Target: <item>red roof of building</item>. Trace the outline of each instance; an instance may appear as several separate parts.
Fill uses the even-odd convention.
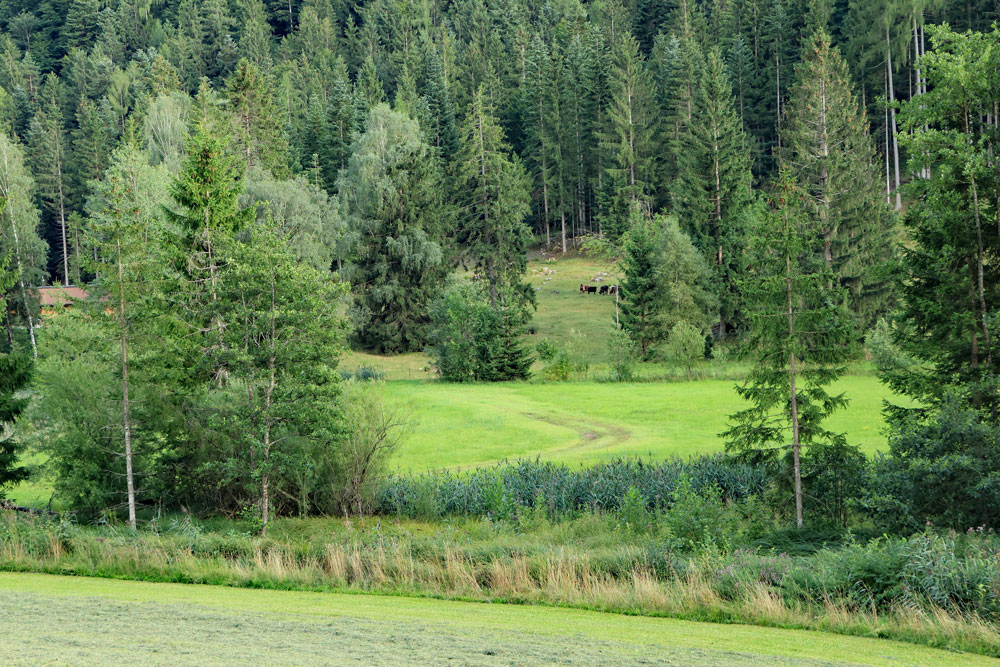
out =
[[[57,306],[70,306],[74,300],[85,299],[90,295],[83,288],[76,286],[50,286],[36,288],[39,298],[40,305],[44,308],[51,308]]]

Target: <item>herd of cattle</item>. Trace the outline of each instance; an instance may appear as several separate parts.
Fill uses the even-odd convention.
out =
[[[580,284],[580,292],[587,294],[598,294],[602,295],[606,294],[613,295],[618,293],[618,285],[603,285],[599,286],[593,285]]]

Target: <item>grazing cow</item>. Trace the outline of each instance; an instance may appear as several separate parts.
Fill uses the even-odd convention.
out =
[[[610,286],[606,285],[602,285],[599,290],[599,294],[604,295],[604,294],[608,294],[608,291]]]
[[[580,284],[580,285],[579,289],[580,293],[586,293],[587,291],[587,285],[585,284]]]
[[[618,291],[618,286],[616,285],[611,285],[609,288],[608,293],[612,295],[616,294]]]
[[[587,293],[590,294],[596,294],[598,289],[597,286],[587,286]]]

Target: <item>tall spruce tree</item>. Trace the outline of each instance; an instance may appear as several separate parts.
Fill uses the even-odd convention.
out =
[[[748,142],[734,108],[730,85],[720,51],[716,48],[710,51],[694,102],[691,121],[682,128],[676,143],[677,174],[670,187],[673,209],[714,272],[721,308],[718,321],[723,335],[736,318],[740,299],[738,285],[742,262],[740,255],[745,242],[745,219],[752,202],[751,186],[752,178]]]
[[[352,314],[355,341],[361,347],[381,353],[395,353],[422,349],[426,339],[428,305],[439,289],[448,272],[442,245],[446,237],[453,234],[450,211],[442,206],[440,197],[441,177],[416,121],[380,103],[371,110],[363,132],[354,142],[350,159],[338,182],[338,192],[347,217],[351,246],[345,276],[351,283],[354,299]]]
[[[177,262],[180,278],[175,309],[187,327],[199,336],[190,338],[184,363],[190,370],[191,379],[195,380],[207,373],[220,383],[224,380],[225,372],[219,361],[224,324],[218,318],[219,305],[225,299],[220,273],[225,261],[225,249],[229,240],[254,219],[255,207],[240,208],[239,196],[243,190],[243,171],[223,139],[211,133],[208,125],[200,124],[189,139],[184,163],[168,189],[174,205],[164,209],[169,221],[175,225],[180,235]]]
[[[14,422],[28,404],[28,397],[22,394],[30,381],[33,366],[31,358],[24,350],[13,347],[5,341],[4,345],[0,346],[0,429],[5,432],[0,444],[0,499],[6,487],[24,480],[28,475],[27,469],[19,465],[19,457],[22,447],[12,431]],[[0,312],[7,312],[6,293],[17,286],[19,278],[16,266],[9,255],[3,255],[0,260]],[[5,205],[4,201],[0,200],[0,214]]]
[[[890,290],[879,274],[893,249],[891,219],[881,188],[873,143],[869,137],[866,116],[855,95],[845,63],[825,32],[819,31],[809,40],[796,71],[796,84],[791,88],[781,133],[781,160],[804,191],[810,195],[809,214],[816,218],[819,232],[823,238],[823,257],[841,286],[845,287],[847,303],[860,318],[863,326],[869,326],[888,309]]]
[[[527,176],[519,160],[512,155],[481,85],[474,96],[462,128],[462,148],[458,156],[459,191],[463,193],[462,214],[459,226],[459,240],[464,252],[487,282],[487,293],[494,309],[511,308],[518,312],[524,312],[528,304],[534,301],[533,289],[523,281],[527,265],[526,252],[531,233],[524,221],[529,211],[529,193]],[[502,303],[501,296],[514,297],[514,303]]]
[[[243,156],[246,169],[258,164],[268,169],[278,177],[288,172],[288,160],[280,115],[275,105],[268,81],[256,66],[248,61],[242,59],[226,83],[226,95],[235,118],[235,129],[236,147]]]
[[[753,267],[742,282],[750,327],[745,353],[752,356],[755,363],[746,381],[737,387],[737,392],[752,406],[731,415],[731,426],[724,434],[727,450],[752,460],[776,460],[784,452],[794,492],[796,526],[803,527],[802,456],[805,448],[827,444],[845,447],[843,436],[827,430],[822,423],[833,411],[846,405],[844,394],[830,395],[825,388],[843,374],[842,364],[849,358],[853,333],[847,311],[841,306],[843,289],[832,279],[833,273],[819,251],[824,243],[819,222],[809,209],[808,196],[796,183],[788,170],[780,172],[768,214],[760,217],[752,229],[748,261]]]
[[[997,347],[996,321],[1000,310],[1000,275],[995,257],[1000,256],[1000,227],[997,223],[1000,182],[997,159],[1000,143],[995,124],[988,121],[1000,100],[993,73],[1000,58],[1000,32],[996,28],[988,34],[959,34],[945,26],[928,29],[933,46],[920,64],[929,84],[928,92],[902,106],[902,127],[913,173],[932,166],[929,178],[915,178],[908,187],[911,204],[904,221],[912,242],[903,250],[899,339],[907,354],[923,363],[887,369],[886,379],[895,390],[917,398],[923,405],[937,406],[954,393],[994,424],[1000,423],[1000,354]]]
[[[72,284],[70,268],[71,262],[68,227],[68,219],[70,210],[69,193],[70,155],[63,113],[63,99],[64,87],[56,75],[51,74],[46,77],[42,90],[42,107],[32,120],[29,133],[29,145],[41,199],[53,217],[54,229],[48,237],[53,244],[53,259],[58,259],[59,275],[64,285]]]
[[[630,33],[625,33],[614,49],[614,67],[612,75],[613,96],[609,110],[608,127],[603,138],[603,144],[610,157],[606,171],[613,189],[612,200],[607,222],[603,227],[606,234],[615,239],[626,230],[630,209],[646,202],[654,182],[657,166],[657,136],[659,115],[655,99],[655,89],[636,41]]]
[[[662,255],[658,235],[653,220],[637,205],[632,208],[628,229],[622,240],[622,267],[624,277],[619,287],[620,295],[620,313],[619,318],[621,326],[639,346],[643,358],[648,358],[655,345],[661,342],[666,333],[664,325],[660,287],[660,274],[662,270]]]

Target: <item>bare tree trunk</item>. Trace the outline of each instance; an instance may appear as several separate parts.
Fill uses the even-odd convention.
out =
[[[792,443],[796,514],[796,525],[800,530],[803,526],[803,507],[801,473],[799,426],[797,399],[796,374],[796,359],[793,347],[789,354],[789,376],[793,443]],[[795,332],[794,323],[793,294],[790,257],[786,257],[787,310],[789,338],[790,342],[794,337]]]
[[[56,139],[56,170],[59,204],[59,211],[60,227],[63,258],[64,285],[70,285],[69,266],[68,259],[67,228],[65,206],[65,201],[63,188],[61,139],[57,136]]]
[[[123,394],[122,409],[125,455],[128,510],[128,521],[130,528],[137,528],[133,465],[132,438],[130,411],[128,371],[128,354],[125,311],[124,278],[120,232],[116,238],[119,303],[119,326],[122,372],[122,386]]]
[[[566,254],[567,250],[566,220],[565,210],[563,209],[561,212],[561,232],[562,254]]]
[[[992,372],[991,346],[991,338],[989,328],[988,313],[985,302],[984,277],[984,246],[979,207],[976,180],[974,175],[971,179],[971,189],[973,197],[973,215],[975,223],[977,240],[976,274],[977,286],[977,295],[986,354],[986,365]]]
[[[886,191],[886,201],[887,205],[891,205],[891,192],[890,169],[890,136],[889,111],[887,106],[885,110],[885,151],[884,149],[885,161]],[[887,77],[884,77],[886,92],[886,97],[888,100],[888,88]]]
[[[264,395],[264,427],[262,472],[261,483],[261,517],[262,523],[261,534],[265,536],[270,518],[270,475],[269,462],[272,444],[271,435],[272,418],[270,411],[274,391],[276,387],[276,355],[275,348],[277,344],[276,338],[275,315],[276,300],[274,280],[272,276],[271,289],[270,334],[270,353],[268,359],[268,386]]]
[[[887,24],[886,29],[887,53],[887,80],[893,150],[894,164],[895,188],[895,209],[900,211],[902,207],[900,187],[900,165],[896,118],[894,89],[892,68],[890,35],[888,26]]]

